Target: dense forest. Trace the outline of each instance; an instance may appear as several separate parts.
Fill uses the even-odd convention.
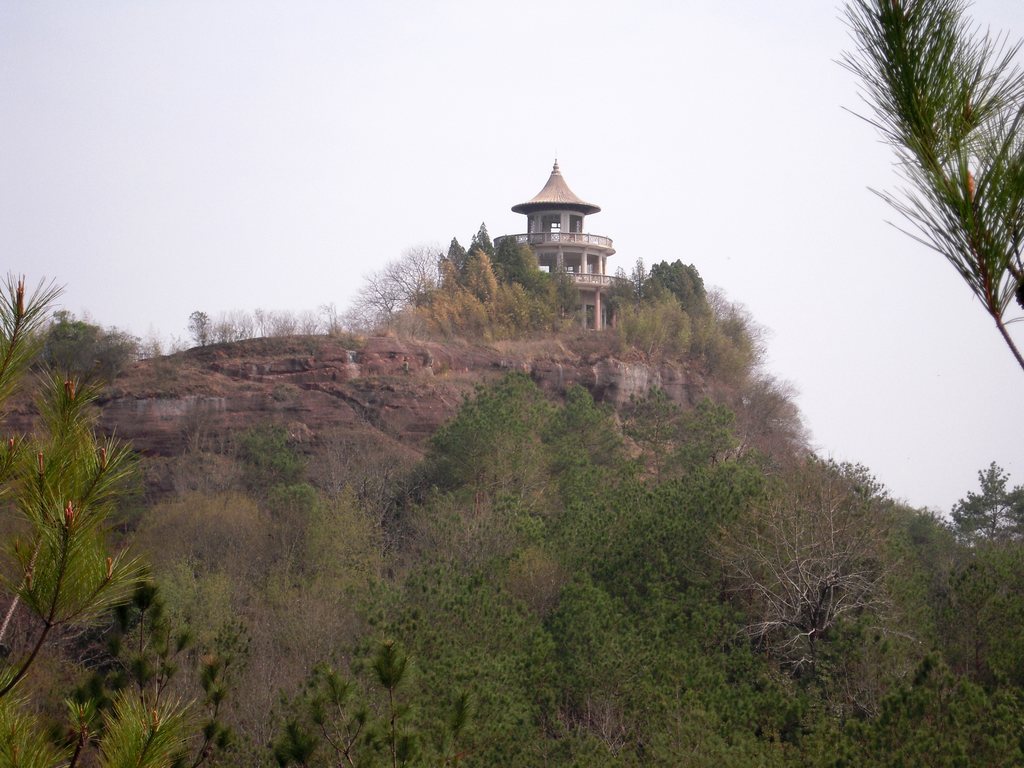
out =
[[[620,283],[618,328],[603,333],[611,353],[642,359],[671,358],[705,373],[717,398],[679,404],[655,387],[616,412],[575,385],[553,400],[519,372],[478,389],[418,455],[339,436],[323,442],[294,441],[279,423],[253,423],[219,446],[197,446],[175,460],[173,492],[147,486],[147,458],[94,431],[94,400],[124,360],[125,335],[48,311],[52,288],[32,297],[12,281],[3,299],[2,394],[36,389],[40,424],[33,435],[11,437],[2,455],[6,590],[0,674],[0,761],[6,765],[436,766],[637,765],[1013,765],[1024,761],[1024,492],[992,464],[947,520],[896,503],[864,467],[822,461],[810,452],[788,391],[758,367],[758,330],[742,310],[706,293],[697,270],[677,262],[638,268]],[[441,280],[377,321],[476,344],[495,336],[582,333],[557,291],[557,275],[534,273],[533,311],[520,314],[522,326],[490,326],[479,312],[453,311],[477,283],[519,295],[508,257],[472,248],[460,268],[442,261]]]

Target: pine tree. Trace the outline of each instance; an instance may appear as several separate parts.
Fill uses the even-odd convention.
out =
[[[132,466],[130,453],[124,444],[95,436],[89,408],[98,393],[96,387],[82,387],[74,380],[51,376],[37,394],[40,426],[32,436],[11,437],[0,451],[0,497],[6,501],[6,509],[19,518],[21,537],[10,543],[16,570],[6,585],[9,597],[0,628],[0,642],[4,642],[13,614],[21,612],[31,626],[28,643],[7,645],[0,664],[0,764],[46,768],[68,761],[69,768],[78,764],[99,728],[97,709],[91,704],[69,704],[75,740],[63,745],[50,743],[41,724],[24,706],[22,690],[45,643],[63,629],[85,625],[106,611],[129,601],[143,574],[141,563],[124,552],[110,554],[106,542],[106,518]],[[186,716],[182,708],[125,694],[117,696],[111,711],[103,715],[102,765],[169,766],[185,746]],[[37,354],[41,328],[60,289],[44,282],[27,298],[24,280],[8,278],[0,297],[0,411],[22,383]]]
[[[489,258],[493,259],[495,252],[494,246],[489,236],[485,223],[481,223],[480,227],[477,233],[473,236],[470,247],[468,250],[469,255],[479,252],[485,253]]]
[[[957,534],[969,541],[1002,539],[1024,535],[1024,485],[1007,489],[1008,477],[1006,472],[993,461],[988,468],[978,472],[980,493],[970,492],[953,507],[952,516]]]
[[[1024,266],[1021,253],[1024,238],[1024,144],[1019,135],[1024,113],[1024,72],[1013,62],[1021,43],[1007,47],[1001,38],[975,34],[966,13],[967,0],[850,0],[845,13],[857,50],[844,56],[843,65],[861,79],[864,98],[874,113],[867,119],[896,151],[897,166],[910,186],[901,192],[879,194],[913,225],[912,237],[941,254],[949,261],[982,304],[1022,369],[1024,358],[1008,332],[1005,316],[1015,296],[1024,307]]]
[[[462,247],[457,238],[453,237],[448,249],[446,256],[447,261],[453,267],[456,274],[461,274],[464,269],[468,255],[466,249]]]

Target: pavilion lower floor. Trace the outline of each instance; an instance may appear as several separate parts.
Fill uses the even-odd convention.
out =
[[[613,326],[614,320],[611,306],[607,302],[603,292],[600,288],[588,289],[580,288],[579,294],[581,321],[584,330],[601,330]]]

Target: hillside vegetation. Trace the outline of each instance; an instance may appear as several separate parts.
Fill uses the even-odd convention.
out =
[[[490,377],[419,450],[341,430],[322,440],[298,436],[278,422],[240,424],[225,441],[191,441],[173,465],[176,481],[155,492],[134,480],[102,521],[111,553],[127,545],[148,563],[149,575],[127,592],[52,629],[32,597],[44,565],[28,559],[25,547],[47,531],[73,531],[56,474],[52,500],[27,493],[39,473],[33,448],[19,448],[5,467],[8,594],[22,595],[5,635],[2,675],[33,661],[10,702],[0,692],[0,727],[30,733],[78,764],[122,765],[109,757],[127,719],[151,737],[172,721],[180,737],[152,764],[268,766],[428,766],[1013,765],[1023,761],[1024,495],[993,465],[947,523],[894,501],[864,467],[823,462],[809,453],[788,391],[759,369],[757,331],[742,311],[706,294],[695,270],[677,263],[638,271],[623,287],[618,329],[580,339],[596,355],[669,359],[702,372],[714,397],[679,403],[655,387],[615,411],[575,385],[553,397],[522,372]],[[57,446],[72,423],[80,441],[90,441],[90,391],[55,388],[68,419],[46,409],[35,440]],[[403,306],[394,318],[426,317],[454,294],[441,284],[424,303]],[[172,386],[181,355],[141,364]],[[485,323],[459,337],[462,344],[506,335]],[[33,518],[22,499],[60,508]],[[133,721],[128,702],[140,702],[151,715]],[[528,346],[540,327],[514,329]]]

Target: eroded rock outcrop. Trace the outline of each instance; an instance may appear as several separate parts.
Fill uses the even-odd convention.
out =
[[[100,428],[132,442],[137,449],[150,455],[176,455],[191,447],[218,448],[230,442],[232,433],[264,421],[284,425],[297,441],[314,441],[336,431],[370,432],[418,449],[476,387],[513,371],[525,372],[544,390],[557,397],[575,383],[588,389],[596,400],[618,406],[658,385],[679,403],[693,403],[707,392],[703,378],[680,363],[653,365],[619,360],[604,352],[577,353],[562,344],[521,343],[494,347],[410,341],[376,336],[359,342],[320,338],[262,339],[195,349],[164,358],[140,362],[121,375],[101,398]],[[22,405],[8,420],[10,428],[24,428],[31,417],[31,408]]]

